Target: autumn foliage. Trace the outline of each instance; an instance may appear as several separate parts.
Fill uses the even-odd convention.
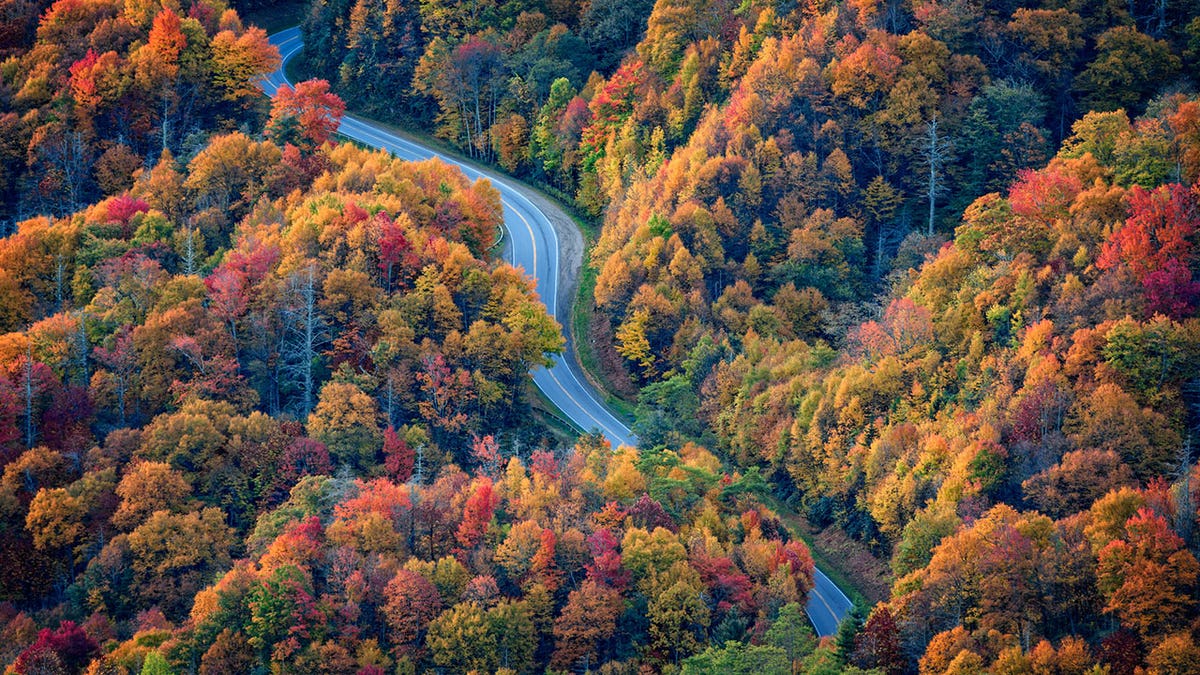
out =
[[[320,664],[356,663],[360,657],[326,638],[325,618],[342,617],[347,639],[364,642],[361,668],[387,662],[413,642],[421,659],[428,614],[418,629],[392,622],[397,641],[389,641],[386,590],[408,553],[362,571],[337,556],[420,550],[443,562],[437,581],[446,589],[449,561],[486,551],[503,490],[481,477],[468,496],[453,463],[475,466],[472,439],[485,439],[492,472],[518,442],[540,446],[552,438],[545,428],[528,424],[528,371],[563,347],[559,330],[520,271],[490,257],[501,205],[494,189],[438,162],[414,164],[329,141],[344,108],[320,83],[304,83],[278,101],[268,135],[215,134],[180,163],[169,149],[116,194],[61,218],[36,216],[0,241],[0,277],[5,285],[0,333],[0,592],[16,623],[2,658],[19,672],[173,672],[178,654],[158,648],[169,633],[222,606],[213,580],[237,589],[244,625],[223,625],[186,656],[205,672],[245,672],[276,659],[306,673]],[[170,59],[191,43],[174,34],[205,18],[180,19],[163,10],[148,24],[161,78],[181,77]],[[556,592],[561,586],[554,531],[546,529],[535,557],[536,579]],[[80,621],[36,619],[45,631],[27,630],[36,605]],[[285,502],[306,510],[304,493],[324,504],[321,514],[276,510]],[[327,577],[347,596],[335,609],[323,597]],[[100,659],[99,645],[136,635],[136,641]],[[542,458],[541,471],[558,477],[557,460]],[[496,599],[482,581],[476,596]]]
[[[266,100],[255,83],[279,64],[276,48],[220,0],[14,0],[0,4],[0,660],[12,673],[302,673],[531,672],[1191,674],[1200,660],[1200,492],[1195,450],[1200,372],[1200,103],[1200,17],[1188,2],[746,2],[681,0],[314,2],[304,14],[302,67],[315,77]],[[529,373],[565,344],[530,282],[493,251],[504,213],[497,190],[439,162],[408,163],[336,141],[346,108],[433,131],[466,154],[549,188],[599,224],[580,285],[603,378],[631,396],[637,449],[563,431],[531,394]],[[805,620],[816,554],[794,535],[801,526],[853,553],[869,599],[833,639],[817,644]]]
[[[189,134],[261,124],[266,108],[255,81],[278,66],[280,56],[262,29],[244,26],[238,15],[223,2],[196,1],[185,8],[174,2],[113,3],[107,0],[61,0],[57,2],[16,3],[5,14],[3,33],[17,39],[7,45],[4,95],[0,99],[4,129],[3,160],[6,167],[0,174],[0,212],[7,218],[34,211],[66,215],[102,197],[122,194],[131,186],[136,173],[147,168],[146,160],[166,151],[183,151]],[[35,20],[37,31],[10,33],[14,21]]]

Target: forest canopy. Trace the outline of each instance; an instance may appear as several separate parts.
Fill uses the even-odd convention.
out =
[[[1117,671],[1187,672],[1197,618],[1193,431],[1197,423],[1198,299],[1197,83],[1200,18],[1188,3],[716,3],[661,2],[622,10],[645,17],[635,33],[597,41],[596,3],[575,11],[557,4],[498,3],[466,16],[426,2],[382,30],[365,2],[314,4],[303,27],[306,38],[345,47],[307,55],[309,65],[382,117],[428,126],[467,153],[555,189],[602,223],[584,286],[592,308],[590,332],[604,379],[638,401],[636,430],[644,448],[703,443],[735,467],[757,470],[816,526],[845,531],[889,568],[891,594],[841,647],[842,663],[892,672],[1080,672],[1097,663]],[[366,76],[413,82],[409,98],[388,105],[360,84]],[[387,46],[394,70],[367,69],[366,41]],[[732,647],[703,662],[733,664],[742,654]],[[591,55],[586,70],[567,56]]]
[[[1200,661],[1200,478],[1194,448],[1200,413],[1200,15],[1191,2],[859,0],[832,2],[311,0],[300,15],[305,80],[266,99],[256,82],[281,64],[265,33],[220,0],[14,0],[0,4],[0,660],[12,674],[558,672],[1189,675]],[[559,427],[527,375],[568,344],[526,277],[496,254],[503,211],[498,190],[439,161],[405,162],[336,136],[346,110],[414,128],[565,200],[595,230],[581,277],[581,321],[596,379],[627,400],[640,447],[619,447]],[[821,554],[863,600],[834,638],[816,640],[803,613]]]

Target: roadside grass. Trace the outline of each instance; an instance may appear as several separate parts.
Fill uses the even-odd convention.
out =
[[[582,431],[559,413],[558,409],[537,387],[530,384],[527,391],[531,395],[530,400],[532,413],[537,421],[544,426],[561,441],[571,445],[582,435]]]
[[[841,566],[830,558],[829,553],[816,545],[807,522],[797,514],[796,510],[772,494],[761,494],[760,499],[780,517],[790,534],[801,539],[808,547],[816,565],[836,584],[859,609],[869,609],[875,604],[864,595],[846,573],[842,571]]]
[[[599,358],[588,337],[593,319],[594,307],[592,300],[598,273],[590,263],[590,252],[595,240],[588,230],[581,226],[585,236],[584,254],[576,293],[571,312],[570,330],[578,359],[586,375],[603,395],[608,406],[627,420],[635,419],[636,402],[627,400],[614,393],[614,389],[608,382],[599,364]]]
[[[498,172],[508,180],[539,192],[555,201],[574,222],[584,236],[583,259],[576,293],[571,309],[568,325],[577,356],[586,376],[604,397],[604,402],[616,413],[628,422],[634,419],[636,402],[618,396],[607,382],[599,365],[599,358],[587,337],[593,316],[593,295],[598,274],[590,264],[590,252],[599,235],[598,224],[577,210],[570,196],[546,184],[529,182],[512,176],[499,167],[484,164],[463,155],[446,141],[427,132],[370,120],[400,136],[434,148],[468,165]],[[859,608],[869,608],[872,604],[833,560],[815,545],[806,521],[791,508],[773,495],[762,495],[763,502],[778,514],[791,534],[807,544],[817,565]],[[531,384],[529,388],[532,413],[538,422],[563,441],[572,443],[582,433],[575,425],[563,418],[556,406]],[[300,0],[289,1],[265,10],[247,11],[242,17],[272,33],[296,25],[307,3]],[[299,59],[294,59],[285,67],[285,74],[293,83],[307,78]],[[371,147],[340,135],[339,139],[366,149]]]

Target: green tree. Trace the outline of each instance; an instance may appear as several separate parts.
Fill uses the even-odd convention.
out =
[[[795,602],[786,604],[781,608],[764,637],[766,644],[783,650],[790,664],[805,657],[816,648],[817,642],[801,604]]]
[[[787,673],[792,671],[792,664],[784,650],[776,646],[756,645],[745,645],[737,641],[730,641],[720,648],[712,647],[683,661],[681,671],[683,675],[761,675],[777,673]]]
[[[1096,57],[1076,79],[1075,85],[1082,95],[1084,107],[1092,110],[1109,111],[1121,108],[1130,109],[1141,107],[1156,90],[1171,79],[1179,70],[1181,63],[1167,42],[1155,39],[1130,26],[1115,26],[1096,38]]]
[[[559,132],[559,123],[568,105],[578,93],[567,78],[559,77],[552,82],[548,96],[537,117],[530,136],[530,155],[540,163],[541,170],[557,180],[564,165],[564,154],[572,149],[571,144],[578,139],[562,138]]]
[[[174,672],[165,658],[157,650],[147,653],[140,671],[140,675],[174,675]]]
[[[686,581],[681,580],[652,598],[649,605],[648,614],[652,644],[655,648],[670,654],[673,662],[678,665],[682,658],[697,651],[706,637],[706,632],[710,622],[710,612],[701,595],[701,591]]]
[[[534,664],[534,652],[537,646],[537,634],[526,602],[515,602],[505,599],[487,611],[487,618],[490,625],[490,632],[495,638],[497,666],[502,669],[506,668],[518,672],[527,672]]]
[[[465,672],[471,670],[493,671],[496,667],[498,658],[497,641],[487,614],[476,602],[464,602],[456,605],[445,611],[429,624],[426,642],[431,652],[434,663],[455,672]]]

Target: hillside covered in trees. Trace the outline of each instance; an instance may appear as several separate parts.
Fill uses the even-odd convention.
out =
[[[714,455],[700,447],[615,450],[596,436],[562,449],[528,423],[527,370],[563,345],[559,330],[518,270],[489,259],[500,211],[496,192],[437,162],[408,163],[326,139],[342,108],[323,83],[306,82],[277,96],[264,139],[219,133],[184,166],[166,153],[124,193],[64,218],[25,220],[0,250],[0,268],[14,280],[7,329],[3,338],[3,471],[0,481],[2,659],[13,673],[327,673],[567,671],[605,663],[624,672],[677,667],[698,651],[699,667],[744,658],[777,670],[842,663],[833,646],[818,647],[801,610],[814,577],[810,553],[758,499],[766,487],[758,472],[727,473]],[[197,218],[218,197],[224,219]]]
[[[125,31],[130,54],[168,46],[150,62],[171,70],[170,55],[187,55],[195,80],[163,80],[154,137],[122,136],[130,161],[107,182],[85,171],[70,197],[59,182],[13,207],[47,212],[19,222],[0,243],[0,659],[16,675],[71,673],[348,673],[572,670],[610,662],[624,669],[677,667],[697,651],[714,663],[747,658],[777,670],[799,663],[842,663],[832,647],[818,648],[801,610],[814,576],[810,553],[757,498],[766,488],[758,472],[730,473],[702,447],[617,451],[592,436],[564,448],[549,430],[531,422],[527,371],[563,347],[561,334],[521,272],[493,258],[501,211],[497,191],[438,162],[408,163],[330,140],[345,105],[319,80],[283,89],[271,103],[208,100],[209,112],[196,115],[212,58],[202,12],[217,11],[224,33],[257,43],[261,58],[239,73],[243,87],[278,62],[273,48],[223,7],[126,7],[105,7],[100,20],[66,0],[48,9],[28,45],[8,61],[11,82],[30,77],[58,50],[51,24],[93,44],[116,26]],[[54,111],[59,130],[87,153],[105,146],[104,113],[83,109],[89,89],[76,81],[93,66],[113,116],[138,111],[112,98],[130,65],[90,48],[70,66],[70,86],[43,71],[46,100],[21,115],[22,125]],[[32,163],[14,179],[21,182],[48,170]],[[134,10],[148,13],[138,38]],[[91,156],[73,159],[99,171]]]
[[[0,4],[0,630],[0,662],[13,674],[564,672],[1189,675],[1200,662],[1200,277],[1200,10],[1185,0],[721,2],[311,0],[302,21],[309,80],[266,100],[255,83],[280,63],[266,36],[219,0],[11,0]],[[640,448],[612,448],[596,435],[571,438],[545,423],[527,373],[565,345],[528,279],[495,255],[502,210],[497,190],[438,162],[409,163],[340,142],[332,135],[346,108],[431,131],[469,156],[545,186],[601,224],[581,286],[602,380],[635,400]],[[847,534],[885,570],[890,591],[820,644],[802,614],[813,580],[813,556],[794,530],[802,522]]]
[[[1198,102],[1173,97],[1153,116],[1131,123],[1123,112],[1088,114],[1049,166],[1025,173],[1005,194],[986,194],[967,209],[954,237],[917,268],[897,278],[880,317],[851,329],[839,353],[819,341],[802,341],[748,327],[738,356],[718,362],[702,383],[695,405],[710,430],[740,463],[770,466],[781,483],[794,486],[813,521],[838,524],[889,558],[896,580],[886,610],[910,660],[924,653],[922,672],[944,672],[954,659],[1003,672],[1026,672],[1042,639],[1069,644],[1077,664],[1100,657],[1118,672],[1131,672],[1144,656],[1195,664],[1197,509],[1193,443],[1200,344],[1193,270],[1200,190],[1177,183],[1131,185],[1123,178],[1158,163],[1160,181],[1179,168],[1194,183]],[[1135,163],[1115,150],[1152,142],[1163,138],[1162,152]]]
[[[424,3],[400,7],[362,0],[312,3],[303,28],[307,42],[334,46],[306,54],[307,66],[374,115],[431,129],[465,153],[556,190],[602,222],[583,289],[594,311],[590,334],[606,381],[638,401],[636,429],[644,447],[680,448],[698,442],[741,470],[757,470],[817,527],[836,527],[861,542],[891,569],[892,592],[840,654],[857,667],[903,672],[1192,672],[1200,658],[1195,432],[1200,413],[1200,255],[1200,103],[1194,93],[1200,68],[1200,19],[1194,3],[1004,2],[620,3]],[[401,98],[376,94],[406,80],[413,87]]]
[[[253,80],[277,67],[279,56],[261,29],[244,26],[238,15],[221,0],[177,3],[82,0],[49,3],[45,0],[12,0],[0,12],[0,168],[0,233],[9,234],[11,223],[36,214],[67,215],[105,196],[119,194],[130,188],[133,172],[142,167],[147,157],[166,150],[190,155],[204,146],[211,131],[261,127],[269,107]]]

